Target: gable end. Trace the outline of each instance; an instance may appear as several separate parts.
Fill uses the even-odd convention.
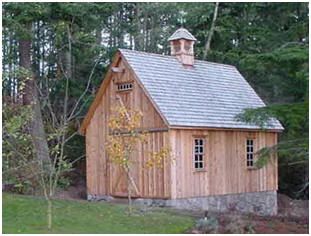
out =
[[[135,86],[133,84],[134,82],[140,91],[138,92],[142,91],[143,95],[142,99],[145,100],[147,99],[147,106],[152,106],[157,114],[158,120],[160,119],[163,124],[167,127],[168,123],[164,116],[162,114],[157,106],[148,93],[130,65],[122,55],[122,54],[119,50],[114,57],[102,82],[96,94],[95,98],[90,107],[80,127],[79,131],[81,135],[85,135],[87,129],[98,106],[101,104],[103,97],[110,85],[110,83],[114,83],[113,86],[115,88],[115,92],[120,93],[121,97],[123,96],[122,93],[132,92],[132,90]],[[115,70],[121,63],[124,67],[132,77],[131,81],[114,81],[113,78]],[[129,89],[125,89],[124,91],[119,91],[119,85],[124,83],[128,84],[129,82],[134,86]],[[154,126],[150,128],[155,128]]]

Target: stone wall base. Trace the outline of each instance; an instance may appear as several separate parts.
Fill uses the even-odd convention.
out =
[[[107,195],[99,195],[93,194],[95,195],[89,194],[87,196],[87,200],[90,201],[109,201],[107,202],[114,200],[114,197]]]
[[[277,215],[277,195],[276,191],[266,191],[264,192],[255,192],[234,194],[218,195],[202,197],[198,197],[178,199],[170,199],[166,200],[162,199],[151,199],[143,198],[133,199],[133,204],[148,206],[167,207],[171,207],[179,209],[198,210],[205,210],[215,212],[237,211],[245,213],[254,213],[260,215]],[[115,199],[111,196],[105,195],[101,196],[88,194],[88,201],[112,201]]]
[[[198,210],[203,210],[219,212],[233,211],[237,211],[245,213],[254,213],[260,215],[277,215],[277,195],[276,191],[267,191],[265,192],[258,192],[244,193],[234,194],[218,195],[202,197],[198,197],[179,199],[171,199],[167,200],[155,199],[135,199],[134,202],[135,204],[144,205],[150,206],[171,207],[179,209]]]

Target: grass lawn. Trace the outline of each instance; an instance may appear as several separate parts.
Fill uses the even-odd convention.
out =
[[[102,202],[94,202],[67,200],[55,200],[53,208],[54,212],[53,219],[53,229],[48,231],[46,225],[46,205],[44,199],[36,197],[16,195],[3,193],[3,220],[2,225],[3,229],[3,233],[183,233],[193,225],[194,221],[191,217],[175,215],[167,209],[163,209],[151,210],[144,213],[137,213],[132,216],[128,216],[126,212],[128,206],[124,205],[111,204]]]

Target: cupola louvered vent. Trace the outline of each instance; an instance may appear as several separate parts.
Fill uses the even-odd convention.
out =
[[[121,83],[117,85],[117,90],[120,91],[125,91],[132,90],[133,86],[133,83]]]

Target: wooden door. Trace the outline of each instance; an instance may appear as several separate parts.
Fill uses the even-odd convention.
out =
[[[128,182],[127,175],[123,168],[115,165],[113,169],[112,178],[112,195],[118,197],[127,197],[128,195],[128,188],[127,190]],[[131,192],[132,197],[139,197],[140,194],[136,192],[134,188],[136,188],[139,192],[138,186],[136,182],[136,175],[139,173],[135,172],[132,175],[132,177],[134,181],[135,187],[132,186],[132,194]]]
[[[115,196],[122,197],[126,197],[127,195],[128,190],[127,189],[127,180],[125,171],[120,167],[116,165],[114,165],[112,176],[112,195]]]

